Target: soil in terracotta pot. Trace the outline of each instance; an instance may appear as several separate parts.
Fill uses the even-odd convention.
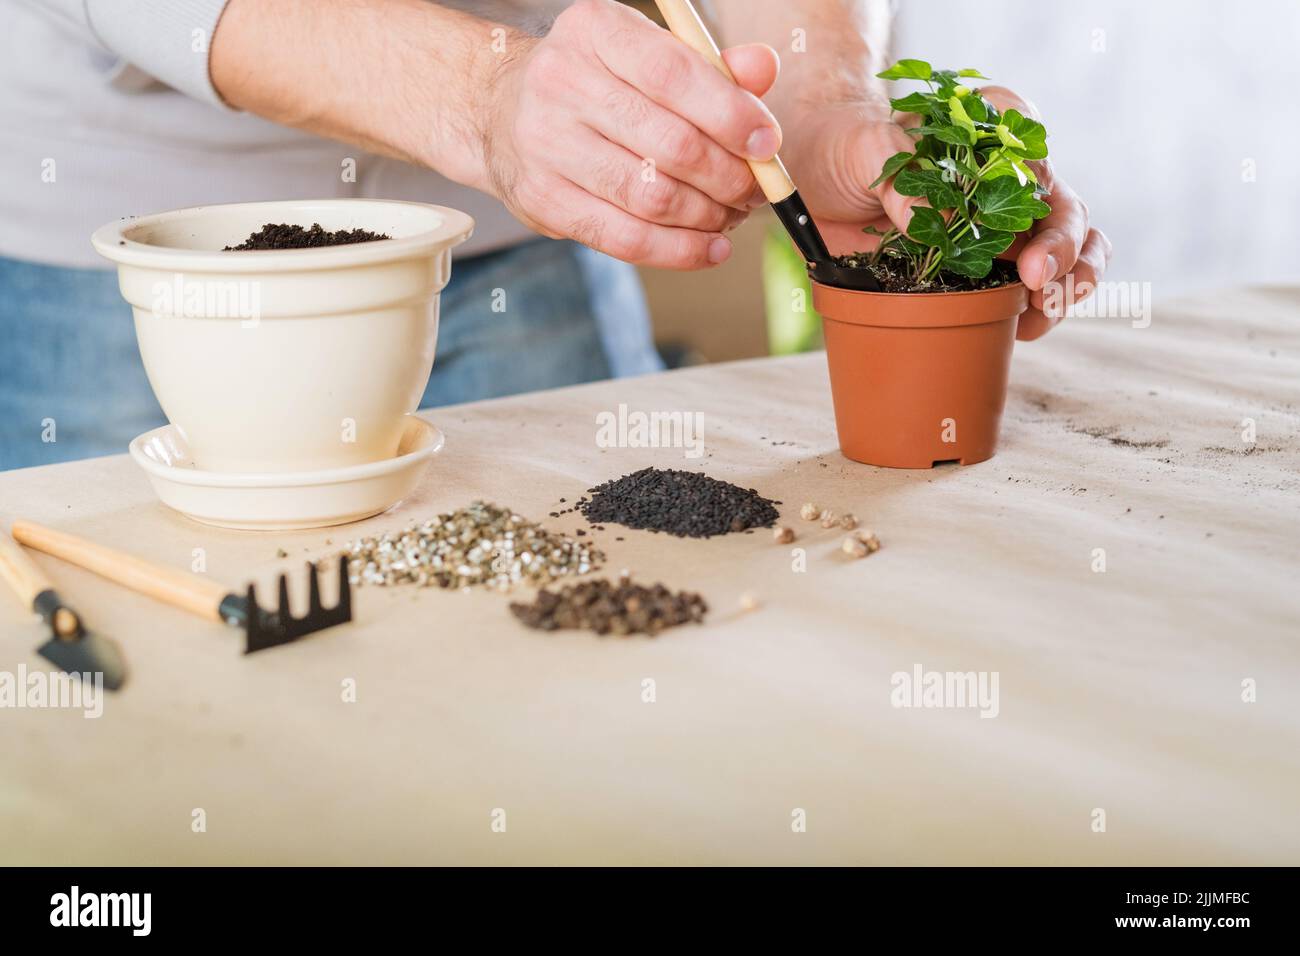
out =
[[[318,223],[314,223],[310,229],[298,225],[282,224],[266,224],[238,245],[225,247],[223,251],[242,251],[310,248],[352,244],[387,239],[391,236],[362,229],[327,231]]]
[[[990,274],[981,278],[973,278],[941,272],[922,285],[915,284],[908,275],[906,263],[884,255],[874,264],[869,263],[871,252],[863,252],[834,257],[835,264],[842,267],[869,269],[879,282],[882,291],[896,293],[940,293],[973,291],[998,287],[1018,281],[1019,276],[1014,262],[1006,260],[995,260]]]

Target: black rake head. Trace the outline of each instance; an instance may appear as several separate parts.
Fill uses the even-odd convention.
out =
[[[257,603],[255,586],[251,584],[247,587],[245,612],[241,621],[246,633],[245,655],[291,642],[308,634],[352,621],[351,597],[347,557],[340,556],[339,562],[337,603],[331,608],[323,607],[321,601],[318,566],[308,561],[309,585],[309,608],[302,618],[294,618],[291,613],[286,575],[281,574],[278,583],[278,610],[272,613],[261,609]]]

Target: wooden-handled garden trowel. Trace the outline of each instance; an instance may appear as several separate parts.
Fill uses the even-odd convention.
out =
[[[115,691],[123,685],[126,675],[125,661],[117,644],[110,639],[87,630],[78,614],[64,603],[40,568],[7,533],[0,532],[0,575],[11,587],[25,606],[38,615],[49,626],[50,636],[36,651],[66,673],[76,675],[102,674],[103,686]]]

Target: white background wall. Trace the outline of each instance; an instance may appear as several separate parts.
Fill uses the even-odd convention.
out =
[[[1157,297],[1189,289],[1250,282],[1300,282],[1300,54],[1300,0],[897,0],[894,54],[928,60],[938,67],[974,67],[1033,101],[1043,114],[1056,167],[1087,200],[1094,220],[1114,241],[1115,255],[1108,278],[1150,281]],[[1255,182],[1243,182],[1243,162],[1254,160]]]

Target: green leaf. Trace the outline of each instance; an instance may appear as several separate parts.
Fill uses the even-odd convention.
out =
[[[931,109],[936,101],[936,98],[921,92],[914,92],[904,97],[890,100],[891,108],[897,112],[926,114]]]
[[[978,69],[970,68],[965,68],[957,71],[957,76],[965,78],[969,78],[990,79],[983,75]]]
[[[971,180],[978,179],[979,175],[977,170],[964,162],[958,159],[951,157],[943,157],[937,161],[937,166],[943,169],[949,170],[953,176],[961,176]]]
[[[913,240],[926,246],[938,248],[945,256],[951,253],[953,246],[947,231],[947,224],[937,211],[928,206],[913,206],[913,214],[908,227],[907,234]]]
[[[963,195],[954,182],[945,180],[939,171],[905,169],[895,177],[894,188],[900,195],[915,196],[924,196],[935,210],[959,209],[963,204]]]
[[[967,235],[953,245],[953,255],[958,257],[980,255],[994,256],[1000,255],[1007,250],[1015,240],[1015,235],[1011,233],[1005,233],[1000,229],[985,229],[978,237]]]
[[[925,178],[934,174],[929,171],[920,171],[904,170],[895,178],[894,187],[899,194],[910,196],[925,196]]]
[[[929,247],[910,238],[903,234],[896,238],[901,248],[913,259],[918,259],[925,255],[928,251]]]
[[[1018,233],[1029,229],[1035,219],[1044,218],[1050,211],[1050,207],[1034,197],[1034,187],[1030,185],[1021,185],[1017,179],[1002,176],[979,183],[974,196],[978,222],[992,229]]]
[[[931,81],[937,85],[938,93],[941,97],[945,99],[953,94],[957,85],[958,76],[956,72],[951,70],[940,70],[932,72]]]
[[[980,177],[982,181],[990,181],[1002,177],[1010,177],[1018,179],[1018,175],[1013,165],[1013,161],[1004,156],[998,159],[995,163],[988,167]]]
[[[945,256],[942,263],[942,270],[952,273],[975,278],[983,278],[992,270],[993,257],[987,256],[971,256],[960,258]]]
[[[937,138],[944,142],[960,146],[969,146],[975,144],[977,137],[974,129],[954,125],[941,127],[934,133]]]
[[[977,123],[986,123],[990,120],[989,105],[979,94],[973,94],[962,98],[964,109],[971,119]]]
[[[1008,248],[1014,240],[1014,234],[986,228],[979,237],[967,236],[955,242],[952,253],[945,257],[943,267],[951,272],[981,279],[991,271],[993,259]]]
[[[878,247],[878,253],[900,259],[908,259],[914,262],[918,261],[928,253],[929,247],[916,242],[901,233],[895,233],[888,241]]]
[[[1046,130],[1042,124],[1024,116],[1014,109],[1009,109],[1001,117],[1002,123],[1011,135],[1024,145],[1015,147],[1024,159],[1036,160],[1046,158],[1048,154],[1046,142]]]
[[[967,131],[973,144],[976,132],[973,120],[967,113],[963,105],[963,101],[960,97],[952,96],[948,101],[949,114],[954,125]]]
[[[924,61],[915,59],[901,59],[888,69],[876,75],[878,78],[890,80],[906,79],[929,80],[932,74],[932,69],[930,64]]]
[[[905,167],[916,155],[910,152],[899,152],[888,158],[883,165],[881,174],[868,188],[873,189]]]
[[[893,227],[883,231],[874,225],[866,225],[861,231],[866,234],[878,237],[882,240],[877,246],[875,255],[885,255],[900,259],[918,260],[928,252],[928,248],[910,239]]]
[[[915,148],[918,159],[934,159],[947,155],[948,147],[933,137],[923,136],[916,141]]]
[[[973,129],[943,124],[945,123],[937,121],[930,124],[907,129],[906,132],[917,135],[934,137],[943,142],[960,146],[969,146],[974,144],[976,137]]]
[[[996,126],[995,131],[1001,143],[1005,146],[1022,151],[1026,148],[1024,142],[1019,139],[1005,124],[1000,124]]]
[[[1022,185],[1026,183],[1037,184],[1038,181],[1036,176],[1030,167],[1026,163],[1019,159],[1014,159],[1011,164],[1018,174]]]

